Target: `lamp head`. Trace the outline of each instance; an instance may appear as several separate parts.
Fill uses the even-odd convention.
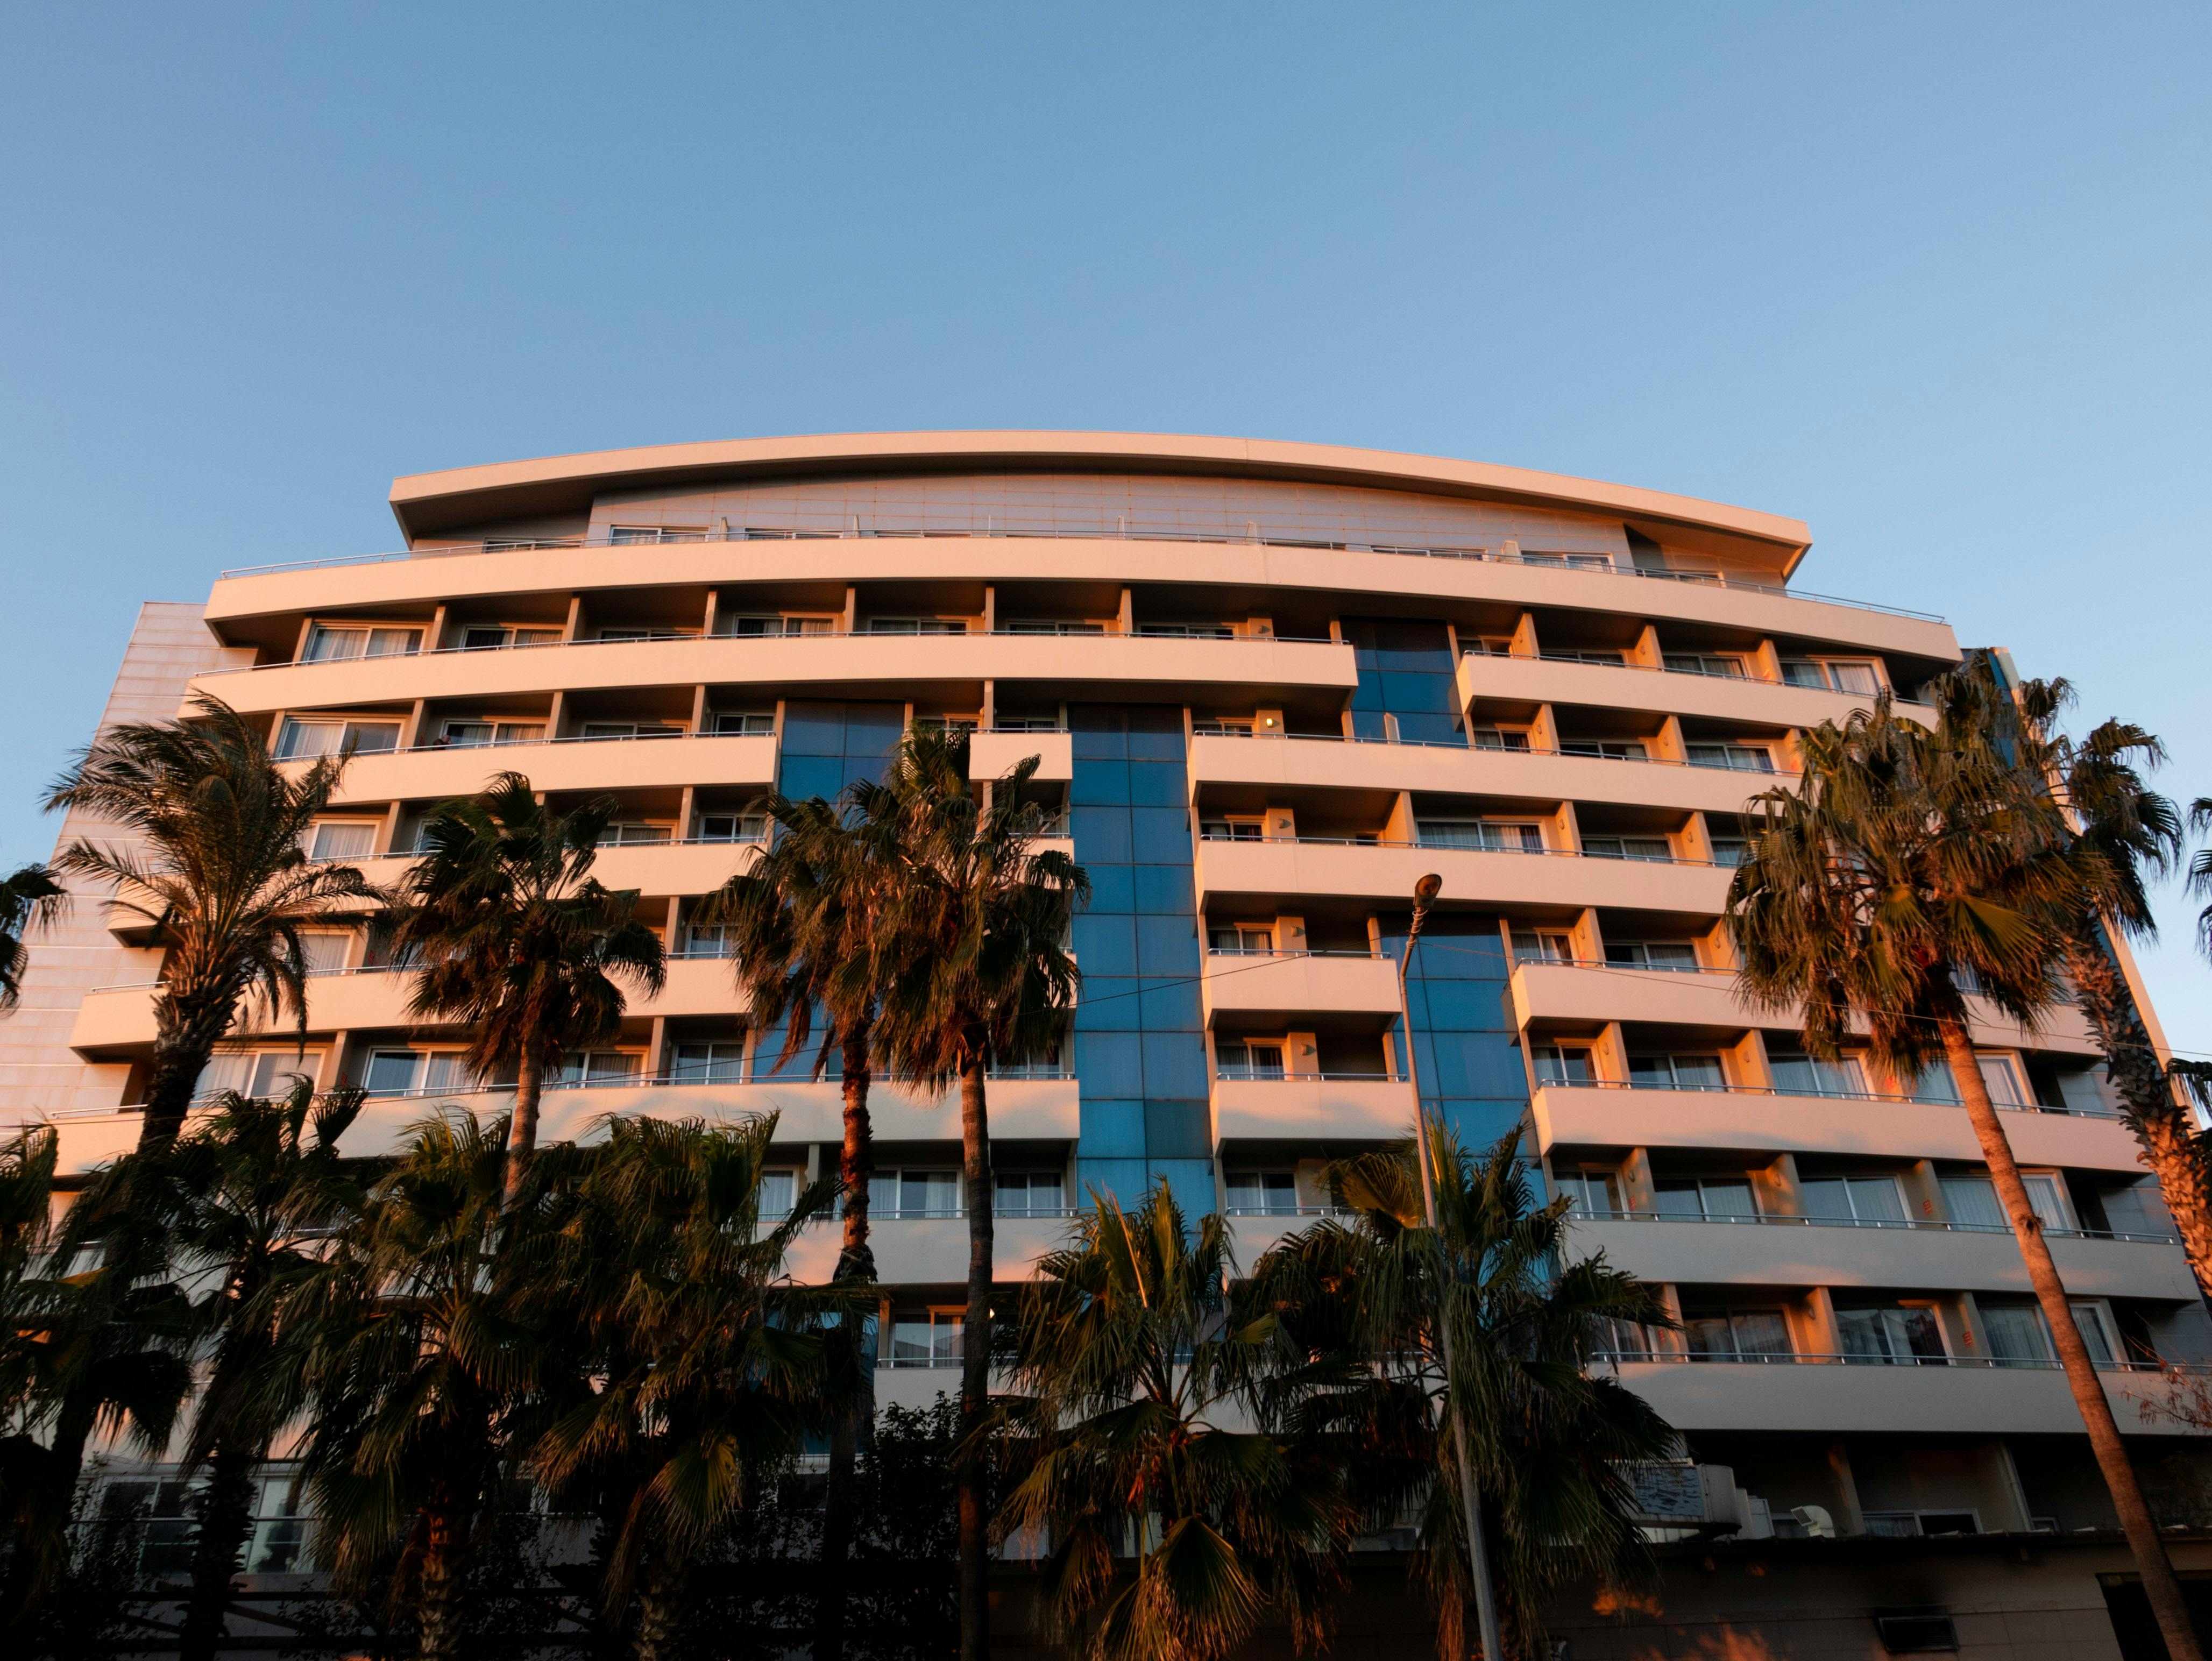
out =
[[[1431,908],[1441,891],[1442,879],[1439,874],[1431,873],[1421,877],[1414,887],[1413,896],[1416,916],[1424,915]]]

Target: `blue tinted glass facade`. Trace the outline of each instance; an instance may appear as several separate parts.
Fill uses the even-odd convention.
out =
[[[1409,743],[1464,743],[1463,736],[1455,722],[1455,686],[1449,632],[1442,623],[1389,619],[1346,619],[1341,625],[1345,639],[1354,646],[1358,684],[1351,706],[1354,737],[1377,740],[1388,737],[1385,713],[1396,717],[1399,737]]]
[[[787,701],[779,754],[779,791],[795,800],[817,796],[833,800],[849,785],[860,779],[879,780],[884,761],[902,735],[904,706],[895,703]]]
[[[1485,1149],[1522,1122],[1528,1104],[1527,1076],[1507,1003],[1508,963],[1496,916],[1440,914],[1431,914],[1415,954],[1407,987],[1422,1100],[1450,1126],[1470,1151]],[[1384,951],[1395,960],[1403,953],[1408,918],[1401,914],[1380,918]],[[1403,1034],[1393,1034],[1397,1065],[1404,1067]]]
[[[1132,1202],[1156,1179],[1167,1178],[1187,1209],[1199,1215],[1214,1209],[1207,1076],[1199,985],[1202,958],[1195,908],[1182,717],[1180,708],[1079,706],[1070,710],[1073,761],[1070,818],[1075,857],[1092,882],[1092,902],[1073,923],[1073,947],[1085,979],[1074,1027],[1074,1058],[1081,1102],[1077,1171],[1079,1191],[1094,1187]]]

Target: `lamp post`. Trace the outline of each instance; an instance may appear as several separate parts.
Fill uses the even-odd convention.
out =
[[[1466,1428],[1455,1388],[1456,1370],[1449,1297],[1440,1285],[1437,1320],[1446,1374],[1445,1409],[1450,1416],[1459,1466],[1461,1496],[1482,1645],[1483,1661],[1501,1661],[1503,1651],[1486,1541],[1469,1457]],[[1441,876],[1429,873],[1414,885],[1413,918],[1397,973],[1407,1076],[1412,1091],[1415,1118],[1417,1151],[1426,1225],[1437,1238],[1441,1262],[1443,1244],[1426,1113],[1420,1095],[1411,1019],[1408,979],[1411,960],[1430,912],[1442,888]]]

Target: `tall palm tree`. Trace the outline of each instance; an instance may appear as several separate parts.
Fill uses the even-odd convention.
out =
[[[1087,1661],[1224,1661],[1271,1612],[1288,1620],[1302,1652],[1320,1646],[1356,1517],[1334,1464],[1318,1449],[1247,1428],[1262,1415],[1263,1381],[1278,1353],[1276,1319],[1231,1291],[1237,1272],[1223,1217],[1211,1214],[1190,1226],[1163,1180],[1133,1212],[1101,1195],[1075,1225],[1071,1243],[1045,1257],[1019,1294],[999,1347],[1018,1395],[1003,1404],[1018,1432],[1011,1458],[1023,1473],[1001,1508],[1000,1530],[1050,1540],[1041,1581],[1053,1642],[1069,1644]]]
[[[58,1134],[49,1125],[21,1127],[0,1144],[0,1547],[4,1547],[4,1573],[0,1573],[0,1629],[10,1628],[49,1580],[64,1555],[68,1505],[52,1505],[52,1452],[33,1432],[33,1391],[45,1341],[47,1291],[41,1258],[51,1235],[51,1198],[58,1150]]]
[[[1476,1158],[1435,1119],[1427,1132],[1439,1227],[1427,1228],[1416,1145],[1410,1142],[1339,1162],[1327,1173],[1333,1202],[1343,1211],[1287,1238],[1255,1266],[1252,1306],[1274,1310],[1289,1360],[1273,1382],[1268,1419],[1295,1436],[1335,1447],[1368,1527],[1384,1530],[1419,1509],[1417,1565],[1439,1609],[1438,1654],[1463,1657],[1472,1642],[1467,1613],[1472,1597],[1453,1418],[1462,1423],[1499,1585],[1502,1625],[1521,1654],[1542,1654],[1542,1610],[1557,1590],[1577,1575],[1632,1582],[1650,1568],[1627,1468],[1674,1453],[1675,1434],[1644,1401],[1593,1366],[1622,1327],[1671,1325],[1653,1290],[1597,1257],[1573,1258],[1565,1202],[1539,1205],[1514,1132]],[[1456,1373],[1446,1364],[1445,1324],[1450,1325]]]
[[[28,931],[50,921],[68,897],[46,866],[30,864],[0,880],[0,1015],[14,1008],[20,998],[21,979],[28,961],[23,941]]]
[[[421,838],[422,857],[405,881],[393,933],[395,949],[416,956],[422,966],[410,1010],[421,1019],[453,1021],[469,1028],[467,1064],[482,1076],[512,1068],[516,1082],[503,1191],[516,1194],[535,1147],[542,1090],[565,1053],[616,1036],[626,1003],[618,979],[650,996],[665,983],[665,947],[659,933],[637,919],[637,892],[609,890],[590,876],[599,838],[620,806],[610,797],[563,815],[540,802],[525,775],[509,771],[474,797],[447,801],[425,821]]]
[[[2109,719],[2078,741],[2063,732],[2057,721],[2075,694],[2064,680],[2025,682],[2008,694],[1984,658],[1978,658],[1930,688],[1946,730],[1962,742],[1979,739],[2001,760],[2018,762],[2030,787],[2039,787],[2070,834],[2084,903],[2069,920],[2063,938],[2066,969],[2148,1168],[2155,1174],[2201,1288],[2212,1292],[2212,1166],[2193,1118],[2160,1058],[2110,943],[2114,935],[2146,939],[2156,934],[2147,878],[2166,872],[2179,861],[2182,847],[2181,817],[2172,801],[2148,786],[2144,774],[2166,759],[2158,737],[2130,724]]]
[[[879,925],[878,947],[887,968],[876,1036],[878,1055],[927,1088],[959,1082],[969,1258],[963,1332],[959,1484],[961,1652],[963,1661],[981,1661],[988,1648],[987,1501],[981,1434],[988,1402],[994,1234],[986,1076],[994,1059],[1025,1060],[1059,1042],[1080,979],[1065,945],[1073,911],[1088,898],[1089,880],[1064,852],[1035,846],[1046,833],[1042,810],[1019,799],[1039,761],[1030,756],[991,785],[988,803],[970,788],[966,733],[916,728],[900,743],[881,785],[859,786],[854,796],[865,820],[896,829],[884,842],[894,848],[894,878]]]
[[[592,1387],[552,1419],[529,1455],[532,1469],[556,1493],[593,1482],[611,1491],[617,1527],[605,1590],[614,1609],[636,1593],[635,1661],[662,1661],[678,1640],[694,1561],[724,1537],[738,1514],[802,1451],[807,1430],[830,1419],[831,1375],[820,1321],[830,1311],[857,1315],[863,1300],[848,1291],[802,1288],[787,1282],[785,1260],[793,1240],[834,1201],[835,1182],[814,1184],[783,1218],[769,1224],[760,1198],[777,1119],[772,1115],[714,1130],[698,1120],[607,1119],[605,1144],[586,1149],[556,1250],[545,1260],[581,1315]]]
[[[286,1293],[314,1270],[330,1232],[357,1213],[362,1197],[356,1178],[340,1157],[338,1140],[360,1112],[362,1093],[345,1090],[318,1098],[312,1079],[296,1076],[287,1096],[269,1101],[228,1092],[209,1119],[178,1143],[173,1155],[175,1213],[171,1223],[179,1272],[194,1290],[206,1372],[183,1452],[182,1472],[208,1474],[196,1503],[198,1522],[192,1579],[179,1641],[181,1661],[212,1661],[222,1642],[232,1581],[252,1527],[253,1478],[273,1440],[301,1407],[298,1376],[276,1318]]]
[[[870,1112],[871,1049],[883,972],[878,927],[894,864],[884,840],[897,834],[897,821],[868,818],[848,791],[842,804],[768,794],[753,803],[776,827],[773,842],[750,870],[732,876],[702,907],[702,920],[723,924],[734,953],[736,979],[756,1025],[786,1027],[779,1070],[807,1046],[818,1009],[826,1017],[811,1064],[818,1080],[833,1052],[839,1057],[843,1108],[839,1179],[842,1201],[842,1241],[832,1282],[843,1287],[873,1284],[876,1270],[870,1245],[869,1186],[873,1162]],[[872,1415],[873,1365],[860,1353],[867,1328],[858,1318],[836,1330],[832,1344],[853,1407],[832,1428],[824,1494],[814,1661],[842,1661],[848,1587],[843,1572],[852,1543],[856,1459],[860,1428]]]
[[[2007,1015],[2029,1028],[2057,1001],[2069,931],[2109,898],[2109,867],[2081,853],[2043,784],[1940,704],[1933,729],[1896,717],[1886,696],[1840,726],[1829,722],[1806,735],[1802,785],[1758,797],[1759,826],[1732,881],[1728,913],[1746,995],[1758,1008],[1801,1011],[1808,1050],[1833,1058],[1857,1020],[1877,1063],[1906,1078],[1945,1061],[1970,1118],[2171,1654],[2193,1661],[2201,1655],[2180,1592],[1978,1064],[1959,972],[1971,972],[1984,997]]]
[[[511,1274],[508,1265],[531,1258],[529,1229],[538,1217],[526,1190],[511,1208],[505,1194],[507,1125],[450,1111],[412,1127],[396,1164],[373,1186],[359,1218],[335,1240],[319,1270],[289,1292],[279,1315],[298,1335],[310,1416],[301,1453],[331,1567],[341,1589],[357,1591],[382,1558],[398,1553],[397,1581],[418,1623],[417,1653],[425,1661],[457,1656],[463,1576],[496,1503],[513,1425],[542,1385],[544,1288]]]
[[[232,1027],[248,993],[258,992],[274,1018],[289,1008],[302,1037],[306,1030],[304,928],[349,920],[345,905],[376,893],[356,867],[310,861],[304,848],[313,821],[330,803],[347,757],[322,757],[289,773],[272,761],[262,733],[222,700],[198,694],[189,721],[121,724],[101,732],[46,797],[48,809],[82,809],[125,831],[138,846],[104,846],[80,837],[58,852],[52,870],[114,884],[114,906],[149,923],[165,954],[154,1000],[157,1029],[149,1065],[140,1146],[148,1149],[175,1139],[214,1046]]]

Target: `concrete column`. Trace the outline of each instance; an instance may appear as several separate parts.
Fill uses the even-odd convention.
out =
[[[563,627],[562,640],[567,643],[574,643],[580,638],[584,622],[584,597],[580,594],[572,597]]]
[[[1664,656],[1655,625],[1646,622],[1629,655],[1629,662],[1644,668],[1656,670],[1664,668]]]
[[[1865,1532],[1864,1514],[1860,1504],[1856,1482],[1846,1446],[1839,1441],[1831,1444],[1828,1449],[1828,1461],[1838,1502],[1834,1521],[1840,1534],[1862,1535]]]
[[[1686,762],[1686,748],[1679,716],[1669,713],[1662,719],[1654,746],[1659,760],[1679,762]]]

